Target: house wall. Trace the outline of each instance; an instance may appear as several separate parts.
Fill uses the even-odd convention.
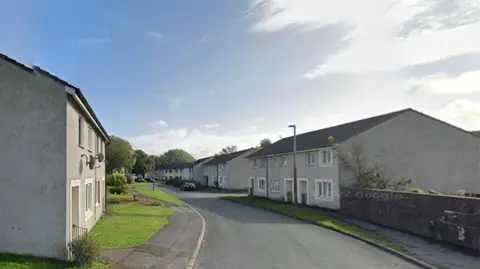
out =
[[[458,129],[413,111],[407,112],[344,142],[340,145],[339,150],[345,154],[357,145],[361,146],[364,158],[370,163],[379,162],[380,175],[391,179],[411,178],[413,182],[409,188],[432,189],[437,191],[453,193],[461,189],[470,192],[480,193],[480,175],[479,171],[480,149],[480,139]],[[346,186],[352,182],[353,176],[348,170],[342,169],[341,174],[341,183]]]
[[[82,155],[88,156],[92,155],[94,156],[100,152],[105,153],[105,141],[99,132],[95,129],[93,124],[73,100],[69,98],[67,104],[67,122],[66,126],[67,134],[67,179],[68,183],[67,192],[67,201],[72,201],[72,187],[78,186],[80,191],[79,200],[79,209],[73,209],[74,202],[67,208],[68,212],[67,231],[70,241],[72,238],[71,229],[73,224],[90,230],[102,216],[104,208],[105,198],[105,162],[97,162],[96,168],[91,170],[86,162],[86,157],[82,157]],[[79,117],[83,118],[83,143],[79,145]],[[92,184],[90,199],[91,199],[91,210],[87,210],[87,184]],[[92,130],[92,141],[89,143],[88,131],[90,127]],[[97,188],[100,193],[100,199],[97,204],[96,196]],[[77,223],[73,223],[75,218],[72,214],[79,214]]]
[[[250,174],[251,167],[249,161],[245,157],[253,153],[255,150],[249,150],[243,154],[229,161],[224,165],[224,169],[221,171],[219,171],[219,176],[225,176],[227,179],[225,188],[230,189],[248,189],[248,178]]]
[[[65,161],[66,153],[66,134],[65,130],[66,114],[66,94],[63,85],[49,78],[34,72],[25,70],[0,58],[0,150],[2,154],[0,162],[0,252],[10,252],[62,259],[67,258],[66,237],[66,165]]]
[[[193,171],[194,176],[194,180],[201,183],[204,183],[204,164],[212,159],[213,158],[208,158],[210,159],[207,159],[202,162],[201,162],[194,166]]]
[[[193,169],[189,168],[183,168],[181,169],[164,169],[158,170],[158,174],[159,174],[161,178],[167,179],[169,178],[180,177],[183,179],[193,179]],[[172,172],[169,171],[171,170]]]
[[[208,186],[209,186],[213,187],[214,185],[215,180],[217,180],[217,174],[218,176],[217,170],[217,166],[215,165],[207,165],[203,167],[204,175],[204,176],[208,176]]]
[[[320,150],[314,150],[317,158],[315,164],[311,165],[306,165],[306,152],[297,152],[296,160],[297,166],[297,185],[300,186],[302,180],[307,181],[307,192],[308,200],[306,201],[309,205],[323,207],[333,209],[340,209],[339,170],[338,161],[333,157],[331,166],[320,166]],[[277,160],[274,166],[272,167],[273,157],[269,157],[264,168],[260,168],[261,158],[257,159],[257,167],[253,169],[253,160],[250,160],[249,166],[250,172],[250,177],[255,177],[255,186],[254,195],[266,197],[268,194],[268,198],[285,201],[286,191],[285,179],[289,179],[293,180],[294,176],[293,161],[294,163],[294,154],[284,154],[287,158],[287,166],[281,166],[281,155],[275,156]],[[315,185],[317,180],[332,180],[332,199],[317,198],[315,193],[316,189]],[[262,192],[258,190],[258,178],[267,178],[267,165],[268,167],[268,192]],[[278,192],[272,191],[273,183],[274,180],[278,180],[279,189]]]

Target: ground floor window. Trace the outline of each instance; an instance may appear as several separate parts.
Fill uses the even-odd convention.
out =
[[[279,192],[279,181],[277,180],[272,180],[272,192]]]
[[[99,205],[101,200],[101,181],[96,181],[95,192],[96,196],[95,194],[95,201],[96,205]]]
[[[92,209],[92,183],[88,183],[86,184],[85,195],[85,210],[86,212],[90,212]]]
[[[332,180],[325,180],[321,179],[323,180],[316,180],[315,183],[316,184],[315,189],[316,198],[319,199],[333,200],[333,193],[332,188],[333,190],[333,185]]]
[[[265,190],[266,181],[265,178],[258,178],[258,189],[259,191],[264,192]]]

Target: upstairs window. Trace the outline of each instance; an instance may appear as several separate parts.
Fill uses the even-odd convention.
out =
[[[270,165],[271,163],[271,168],[274,168],[276,166],[277,158],[278,157],[273,157],[272,156],[271,161]]]
[[[264,157],[262,160],[261,158],[261,163],[260,167],[262,168],[265,167],[266,161],[266,160]]]
[[[80,117],[78,119],[78,144],[79,146],[83,146],[84,142],[83,132],[84,124],[83,119],[84,118]]]
[[[253,159],[255,160],[252,160],[252,167],[255,168],[257,167],[257,159]]]
[[[320,165],[325,166],[330,166],[332,163],[332,157],[331,150],[329,149],[325,150],[322,150],[321,152],[321,156]]]
[[[285,167],[286,165],[287,167],[287,156],[282,156],[281,159],[281,166]]]
[[[313,152],[315,151],[311,152],[307,152],[305,155],[305,161],[306,165],[314,165],[316,162],[316,158],[317,152]]]
[[[88,149],[91,151],[93,147],[93,131],[91,127],[89,127],[88,130]]]

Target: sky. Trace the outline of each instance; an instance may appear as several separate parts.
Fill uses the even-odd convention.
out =
[[[38,65],[81,89],[109,134],[126,139],[137,149],[142,149],[151,154],[160,154],[171,148],[183,148],[198,158],[213,154],[232,143],[242,149],[257,145],[263,137],[274,141],[293,134],[287,125],[296,124],[298,134],[405,108],[412,108],[467,130],[480,130],[480,0],[335,0],[253,0],[155,1],[111,0],[101,1],[45,0],[0,0],[4,11],[0,19],[0,52],[28,65]]]

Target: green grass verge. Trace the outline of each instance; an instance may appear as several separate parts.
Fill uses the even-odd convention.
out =
[[[327,213],[314,208],[301,207],[268,200],[267,199],[251,197],[240,197],[226,196],[220,198],[227,200],[235,201],[240,203],[270,210],[285,215],[298,218],[303,220],[315,222],[321,226],[334,230],[339,231],[372,241],[376,243],[393,249],[399,251],[404,251],[405,247],[402,245],[374,232],[367,231],[355,225],[341,221]]]
[[[38,257],[9,254],[0,254],[0,268],[5,269],[87,269],[86,267],[79,267],[67,262],[60,261],[52,259],[36,258]],[[107,268],[112,264],[105,262],[97,262],[92,265],[88,269],[103,269]]]
[[[103,249],[131,247],[145,242],[160,229],[168,223],[168,216],[171,216],[173,213],[171,209],[158,205],[145,204],[140,201],[133,202],[133,197],[130,193],[126,195],[107,195],[107,200],[123,201],[123,203],[107,205],[107,214],[102,217],[90,232],[100,244]]]
[[[171,204],[182,207],[185,206],[184,202],[171,195],[166,193],[160,189],[159,188],[155,188],[155,190],[152,190],[152,183],[134,183],[136,184],[132,185],[135,191],[139,193],[141,195],[155,199],[161,201],[165,203]]]

